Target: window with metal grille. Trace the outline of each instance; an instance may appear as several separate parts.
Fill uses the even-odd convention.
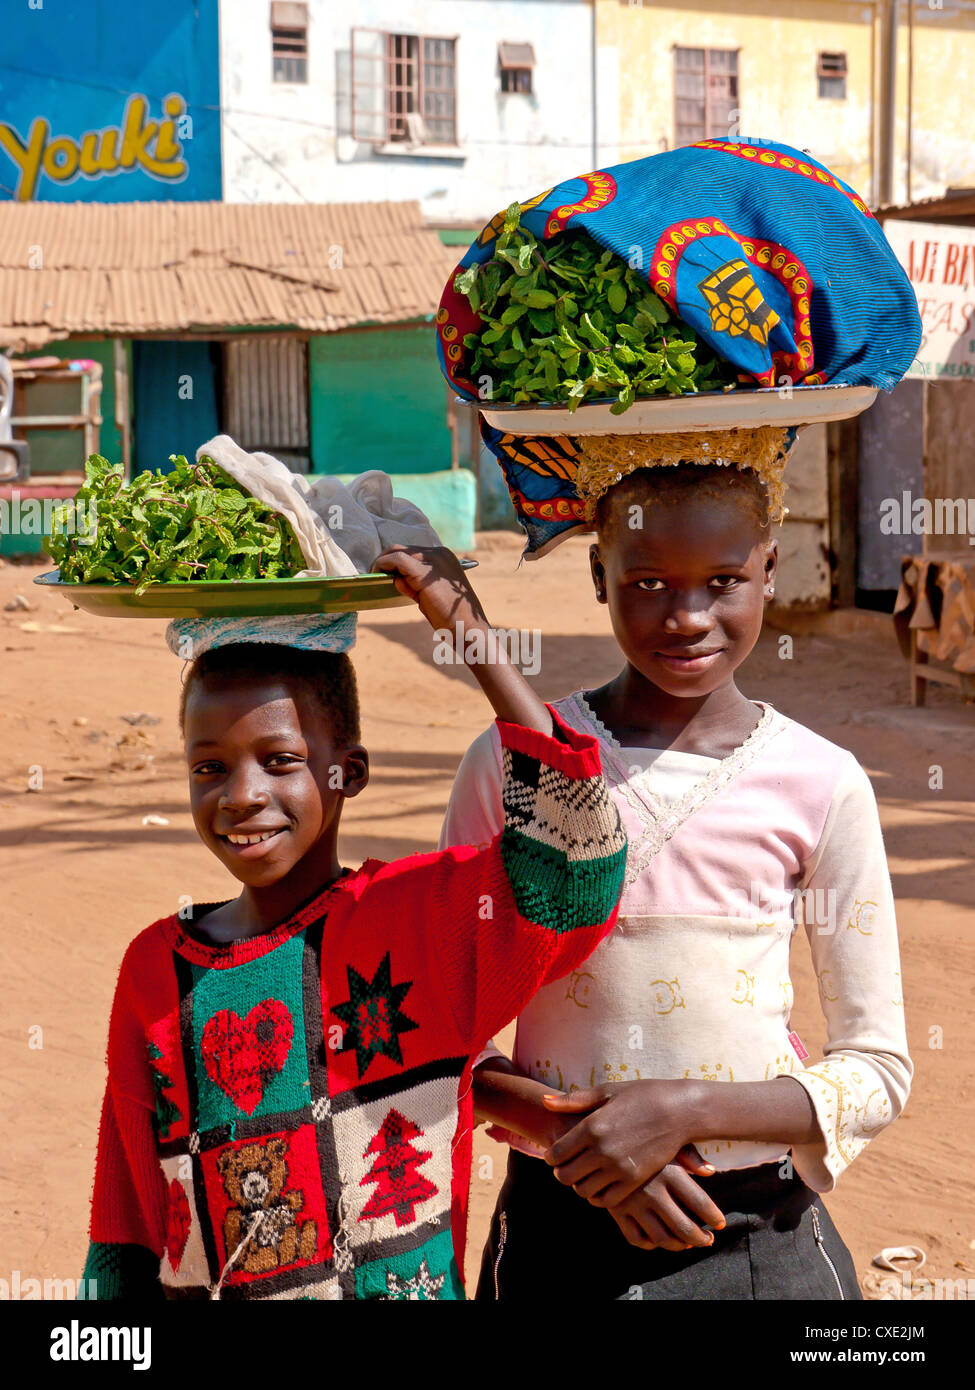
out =
[[[356,27],[352,31],[352,132],[355,139],[381,144],[387,143],[456,145],[456,39],[408,35]]]
[[[501,42],[498,47],[499,66],[502,92],[531,94],[533,89],[533,71],[535,64],[534,47],[528,43],[513,43]]]
[[[845,99],[847,94],[846,86],[847,74],[847,55],[843,53],[835,53],[820,52],[818,56],[817,73],[819,98]]]
[[[272,76],[275,82],[307,83],[308,25],[307,3],[283,3],[279,0],[271,4]]]
[[[675,143],[679,146],[710,138],[728,138],[737,122],[739,100],[738,50],[715,50],[675,47]]]

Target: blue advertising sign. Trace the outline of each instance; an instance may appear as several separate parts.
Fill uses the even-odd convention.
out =
[[[0,52],[0,199],[110,202],[220,200],[222,193],[220,146],[218,0],[170,0],[164,8],[134,5],[128,0],[77,0],[68,8],[52,0],[23,0],[4,6]]]

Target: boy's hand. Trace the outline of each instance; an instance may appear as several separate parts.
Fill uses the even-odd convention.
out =
[[[610,1214],[630,1244],[646,1250],[657,1248],[676,1251],[697,1247],[705,1248],[713,1244],[713,1234],[703,1229],[706,1224],[721,1230],[726,1224],[724,1215],[691,1176],[683,1164],[675,1162],[665,1166],[653,1179],[610,1210]]]
[[[397,591],[413,599],[434,629],[447,628],[453,631],[462,623],[464,631],[487,625],[486,615],[456,556],[446,547],[409,547],[395,545],[389,547],[376,558],[374,568],[394,575]]]
[[[660,1172],[695,1134],[689,1103],[691,1088],[681,1082],[648,1080],[606,1084],[566,1096],[546,1095],[542,1103],[556,1114],[589,1111],[570,1133],[550,1147],[547,1158],[559,1180],[597,1207],[616,1207]]]
[[[415,601],[435,631],[446,630],[452,634],[455,649],[471,670],[500,719],[551,736],[553,726],[549,710],[528,685],[516,665],[510,664],[505,653],[499,652],[484,611],[456,556],[444,547],[406,547],[399,545],[387,548],[374,562],[374,568],[394,575],[397,590]],[[479,630],[483,635],[480,643],[469,644],[469,636]]]
[[[553,1113],[542,1104],[542,1095],[551,1094],[551,1087],[532,1078],[521,1070],[512,1060],[502,1056],[491,1056],[475,1068],[472,1077],[475,1122],[488,1122],[490,1128],[500,1131],[492,1137],[508,1142],[511,1132],[530,1141],[542,1155],[558,1140],[573,1128],[576,1121],[575,1115],[561,1116]]]

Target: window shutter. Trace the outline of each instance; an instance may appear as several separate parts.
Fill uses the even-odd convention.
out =
[[[288,3],[281,0],[272,0],[271,7],[271,28],[298,28],[307,30],[308,24],[308,3]]]
[[[522,43],[500,42],[498,46],[499,65],[503,69],[518,69],[533,68],[536,64],[533,45],[529,43]]]
[[[351,31],[351,125],[353,138],[358,141],[380,144],[385,143],[388,137],[387,108],[388,75],[387,64],[387,34],[383,30],[354,26]]]

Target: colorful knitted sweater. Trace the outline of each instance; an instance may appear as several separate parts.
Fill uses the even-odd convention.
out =
[[[601,776],[597,744],[554,717],[555,737],[498,721],[504,752],[504,830],[485,850],[462,847],[388,863],[368,859],[270,932],[224,945],[209,944],[194,925],[214,904],[156,922],[133,940],[122,963],[110,1024],[107,1085],[100,1130],[86,1278],[97,1280],[98,1298],[461,1299],[472,1118],[469,1078],[472,1059],[493,1032],[515,1017],[539,987],[575,969],[611,928],[623,879],[626,840]]]

